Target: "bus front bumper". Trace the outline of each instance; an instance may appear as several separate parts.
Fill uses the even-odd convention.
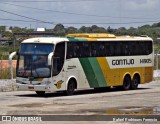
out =
[[[41,91],[50,92],[50,86],[48,85],[36,85],[28,84],[24,84],[16,83],[17,90],[22,91]]]

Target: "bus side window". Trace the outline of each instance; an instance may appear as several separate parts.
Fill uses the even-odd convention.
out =
[[[97,50],[96,49],[96,43],[94,42],[92,42],[91,47],[91,55],[92,57],[96,57]]]
[[[109,49],[110,47],[110,56],[115,56],[115,43],[113,42],[111,42]]]
[[[105,46],[103,42],[102,41],[99,45],[99,57],[104,57],[105,55]]]
[[[132,42],[129,49],[131,50],[131,55],[133,55],[133,56],[137,55],[137,51],[136,42]]]
[[[146,46],[147,47],[146,50],[147,54],[146,52],[147,55],[151,54],[153,50],[152,47],[152,42],[150,41],[149,40]]]
[[[73,48],[71,43],[67,43],[67,53],[66,58],[69,59],[73,57],[74,55],[73,51],[74,47],[73,45]]]
[[[80,55],[80,46],[77,44],[75,44],[73,54],[74,52],[74,58],[81,56]]]
[[[75,58],[79,56],[79,50],[80,52],[79,48],[80,50],[78,43],[74,42],[68,42],[67,45],[67,53],[66,58],[68,59]]]
[[[90,49],[91,45],[90,42],[83,42],[83,47],[82,45],[83,53],[83,57],[90,57],[91,56]]]
[[[120,56],[121,54],[121,45],[120,44],[116,44],[115,47],[115,56]]]

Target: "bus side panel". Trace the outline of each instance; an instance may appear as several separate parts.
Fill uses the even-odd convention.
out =
[[[85,73],[87,79],[89,83],[91,88],[100,87],[105,87],[106,85],[106,81],[101,69],[100,65],[96,58],[81,58],[79,59],[83,69]]]
[[[77,83],[77,89],[85,89],[90,88],[90,84],[89,84],[84,71],[80,62],[78,58],[74,58],[66,60],[64,68],[65,71],[66,69],[65,78],[66,87],[68,82],[71,77],[76,77]]]
[[[143,74],[141,82],[143,84],[144,83],[148,83],[152,81],[153,79],[153,67],[146,67],[142,69],[142,76]]]
[[[119,71],[120,73],[119,69],[110,69],[109,65],[106,59],[106,57],[98,57],[97,59],[98,61],[104,76],[106,81],[106,86],[114,86],[119,85]]]

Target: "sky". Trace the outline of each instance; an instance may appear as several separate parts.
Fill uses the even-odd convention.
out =
[[[155,23],[160,22],[160,0],[0,0],[0,26],[18,26],[23,28],[27,27],[28,28],[33,28],[42,27],[52,29],[56,24],[60,23],[67,27],[73,26],[74,27],[79,28],[82,26],[90,26],[95,25],[106,28],[110,27],[113,28],[126,27],[124,28],[143,26],[141,25],[151,24]]]

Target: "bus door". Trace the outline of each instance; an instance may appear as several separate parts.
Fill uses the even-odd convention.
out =
[[[62,89],[62,84],[64,89],[65,87],[64,83],[65,77],[65,73],[63,68],[65,59],[65,42],[60,42],[62,43],[58,43],[56,46],[53,57],[52,64],[52,70],[53,80],[57,82],[53,82],[56,83],[57,83],[57,89],[61,89],[62,91],[61,87]],[[59,83],[61,84],[58,84]]]

